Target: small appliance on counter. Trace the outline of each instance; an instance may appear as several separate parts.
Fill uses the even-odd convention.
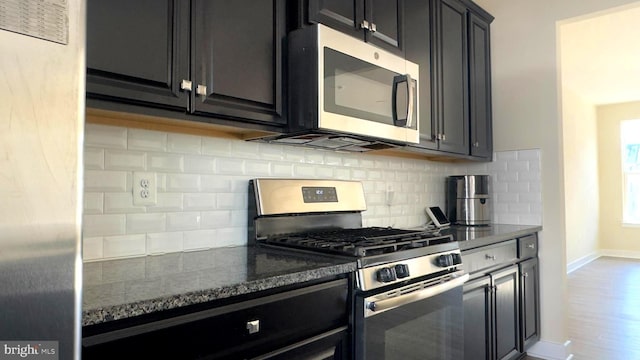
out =
[[[491,224],[492,218],[492,212],[491,199],[489,189],[490,177],[487,175],[465,175],[461,176],[450,176],[447,180],[447,186],[446,213],[449,219],[453,224],[469,226],[487,226]]]

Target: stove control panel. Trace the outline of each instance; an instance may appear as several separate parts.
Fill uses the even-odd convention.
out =
[[[450,272],[458,270],[463,262],[459,248],[454,250],[447,250],[426,255],[396,261],[362,268],[357,271],[357,285],[360,290],[366,291],[393,284],[421,278],[427,278],[430,276],[444,272]]]

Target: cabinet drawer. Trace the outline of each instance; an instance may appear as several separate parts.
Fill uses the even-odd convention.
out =
[[[537,234],[532,234],[518,239],[518,259],[524,259],[538,256],[537,255],[537,247],[538,249],[537,240]]]
[[[500,243],[463,252],[462,254],[463,268],[469,273],[471,273],[512,261],[517,258],[517,243],[515,239]]]

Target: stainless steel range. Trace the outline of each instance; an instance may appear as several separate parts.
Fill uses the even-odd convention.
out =
[[[380,227],[362,227],[362,212],[366,210],[364,191],[361,183],[356,181],[293,179],[265,179],[253,179],[249,185],[249,242],[265,246],[285,247],[297,251],[318,252],[333,256],[346,256],[354,258],[358,265],[354,293],[354,330],[355,358],[360,359],[426,359],[451,360],[463,358],[462,285],[470,277],[461,270],[462,260],[458,244],[450,235],[442,236],[432,232]]]

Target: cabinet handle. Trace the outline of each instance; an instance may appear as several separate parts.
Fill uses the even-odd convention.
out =
[[[199,85],[201,84],[197,85],[196,92],[198,95],[205,96],[207,95],[207,86],[205,85]]]
[[[528,243],[527,248],[532,249],[536,248],[535,247],[535,245],[533,244],[529,244]]]
[[[446,135],[444,134],[442,134],[442,141],[446,141]]]
[[[369,29],[370,32],[376,32],[377,30],[376,24],[375,23],[371,23]]]
[[[370,30],[370,24],[367,20],[363,20],[360,25],[360,27],[361,29]]]
[[[192,91],[192,82],[188,80],[182,80],[180,86],[182,90],[191,91]]]
[[[528,273],[526,272],[521,275],[526,278],[527,276],[528,278]]]
[[[472,145],[477,148],[478,146],[479,148],[479,142],[476,142]]]
[[[495,260],[496,260],[496,256],[495,255],[491,255],[487,254],[485,256],[486,259]]]
[[[251,321],[248,321],[246,325],[246,329],[247,329],[249,334],[253,334],[259,332],[260,330],[260,320],[255,320]]]

